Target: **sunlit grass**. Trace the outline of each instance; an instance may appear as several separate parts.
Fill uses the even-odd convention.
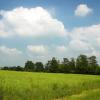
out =
[[[70,100],[78,100],[77,98],[83,98],[79,100],[93,100],[88,98],[91,98],[92,92],[95,94],[98,94],[98,92],[100,88],[100,78],[99,76],[91,75],[84,75],[72,74],[68,74],[46,73],[24,72],[6,71],[0,71],[0,100],[55,100],[57,99],[64,100],[62,99],[66,100],[67,97]],[[97,93],[93,92],[94,89],[98,89]],[[86,95],[83,95],[85,90],[90,92],[86,92]],[[96,96],[98,97],[98,95],[95,95]],[[84,96],[79,96],[82,95]]]

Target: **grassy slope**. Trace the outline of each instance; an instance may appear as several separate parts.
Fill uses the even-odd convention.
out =
[[[43,73],[39,73],[23,72],[5,71],[0,71],[0,100],[36,100],[72,100],[95,100],[94,97],[97,100],[100,100],[100,77],[98,76],[87,75],[67,74],[57,74]]]

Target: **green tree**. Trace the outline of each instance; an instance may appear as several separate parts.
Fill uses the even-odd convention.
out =
[[[68,58],[63,58],[62,67],[62,72],[67,73],[69,73],[71,71],[70,62]]]
[[[55,73],[59,71],[59,64],[55,57],[53,57],[51,61],[48,61],[48,62],[45,67],[45,68],[48,72],[52,72]]]
[[[35,71],[36,71],[40,72],[44,70],[44,67],[42,62],[36,62],[35,65]]]
[[[25,64],[25,71],[34,71],[34,63],[31,61],[27,61]]]
[[[97,65],[95,74],[100,75],[100,66],[98,66]]]
[[[16,71],[23,71],[25,69],[20,66],[17,66],[16,69]]]
[[[88,65],[88,60],[86,55],[81,55],[77,57],[76,62],[76,72],[79,73],[87,73]]]
[[[74,74],[75,70],[75,60],[76,59],[72,58],[71,57],[70,64],[71,70],[70,68],[71,72],[73,72]]]
[[[96,58],[96,56],[92,56],[88,58],[88,67],[89,65],[88,71],[89,73],[94,74],[96,73],[96,70],[98,66]]]

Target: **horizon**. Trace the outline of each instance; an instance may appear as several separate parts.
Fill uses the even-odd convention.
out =
[[[16,66],[18,65],[23,66],[26,60],[27,62],[27,60],[46,62],[53,57],[57,57],[60,61],[63,58],[67,58],[76,57],[81,54],[86,54],[84,55],[90,56],[95,55],[98,60],[99,65],[100,63],[100,15],[99,11],[100,7],[100,1],[88,0],[75,0],[77,1],[71,0],[60,0],[62,1],[54,0],[9,0],[2,0],[4,1],[0,1],[0,66],[11,66],[15,65]]]

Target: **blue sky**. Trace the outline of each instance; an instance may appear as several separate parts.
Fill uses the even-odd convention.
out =
[[[88,56],[95,55],[97,56],[99,63],[100,57],[100,15],[99,11],[100,7],[100,1],[98,0],[45,0],[2,0],[4,1],[0,1],[0,66],[4,66],[23,65],[26,60],[41,61],[45,62],[49,59],[54,56],[59,58],[60,59],[64,57],[75,57],[82,53],[88,55]]]
[[[34,7],[40,6],[47,9],[52,9],[53,7],[56,11],[56,18],[62,21],[63,21],[63,22],[65,26],[66,27],[71,28],[77,26],[89,25],[94,24],[99,22],[97,21],[100,21],[99,15],[100,16],[99,12],[100,6],[99,8],[100,2],[99,0],[93,1],[95,0],[52,0],[54,1],[50,0],[2,0],[4,1],[0,1],[0,9],[6,9],[6,10],[10,9],[14,9],[14,8],[22,6],[25,7],[29,8]],[[80,4],[86,4],[90,7],[92,8],[95,13],[95,14],[92,15],[94,16],[90,16],[86,18],[78,18],[74,16],[74,11],[77,6],[78,5]]]

